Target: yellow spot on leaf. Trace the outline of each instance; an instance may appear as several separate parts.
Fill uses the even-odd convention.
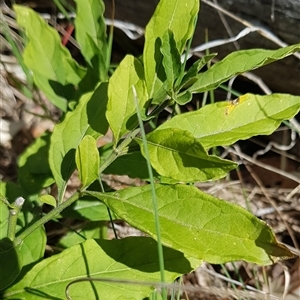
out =
[[[245,101],[248,97],[246,95],[242,95],[244,96],[241,96],[235,99],[228,102],[228,106],[226,107],[225,114],[226,116],[230,114],[234,108],[238,106],[241,103]]]

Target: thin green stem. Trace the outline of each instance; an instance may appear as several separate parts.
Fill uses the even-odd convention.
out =
[[[57,0],[53,0],[55,4],[60,11],[68,21],[69,23],[73,24],[73,23],[70,17],[69,18],[69,14],[61,2],[62,1]]]
[[[219,87],[219,88],[231,93],[233,95],[237,97],[238,97],[242,94],[241,93],[231,88],[228,88],[227,85],[221,84]]]
[[[164,260],[163,249],[161,239],[161,235],[159,218],[157,200],[155,188],[154,179],[152,168],[150,162],[150,157],[147,142],[146,136],[141,115],[138,104],[137,94],[135,89],[134,86],[132,86],[134,98],[139,124],[140,129],[144,147],[145,155],[147,163],[147,167],[150,180],[152,197],[152,205],[153,203],[155,222],[157,239],[158,253],[159,264],[160,270],[160,274],[161,282],[165,284],[164,264]],[[163,299],[167,299],[167,294],[165,289],[162,290],[162,295]]]
[[[225,274],[227,278],[232,279],[224,264],[221,264],[222,269]],[[231,282],[231,285],[234,290],[237,291],[237,288],[235,284]]]
[[[100,167],[99,172],[99,174],[103,173],[104,170],[117,158],[121,155],[122,155],[125,148],[132,142],[133,138],[137,135],[140,130],[139,129],[135,129],[137,130],[132,131],[122,142],[109,156]]]
[[[25,199],[22,197],[18,197],[13,204],[11,209],[9,211],[8,227],[7,232],[7,237],[12,241],[14,241],[15,238],[16,228],[18,216],[24,203]]]
[[[12,204],[10,204],[6,198],[1,195],[0,196],[0,201],[4,203],[6,205],[11,208],[13,207]]]
[[[80,198],[81,194],[82,193],[76,192],[68,199],[60,204],[55,208],[40,219],[30,226],[14,239],[14,245],[16,246],[20,244],[24,241],[24,239],[41,226],[43,225],[55,217],[66,208],[72,204],[74,202]]]
[[[118,238],[114,224],[111,212],[109,208],[110,207],[107,207],[108,215],[111,223],[115,238],[118,239]],[[98,179],[102,194],[103,193],[105,193],[105,189],[104,189],[102,181],[100,176],[101,174],[100,172],[98,178]]]

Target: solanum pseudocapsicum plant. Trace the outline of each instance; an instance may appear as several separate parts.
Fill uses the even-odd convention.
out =
[[[272,230],[268,225],[241,207],[211,196],[196,188],[192,183],[215,180],[225,177],[227,173],[237,167],[236,163],[207,153],[212,147],[229,145],[252,136],[272,133],[282,122],[296,115],[300,109],[300,97],[286,94],[276,94],[264,96],[245,94],[234,102],[225,101],[207,105],[195,111],[177,115],[144,136],[141,122],[145,124],[167,106],[187,104],[191,99],[193,94],[213,90],[232,77],[283,58],[300,50],[300,43],[276,50],[250,49],[232,53],[206,71],[201,70],[215,55],[209,55],[197,60],[187,72],[181,58],[188,43],[192,37],[199,8],[199,0],[161,0],[146,28],[143,55],[140,59],[127,54],[108,80],[110,45],[107,41],[103,0],[76,0],[77,12],[75,21],[76,37],[87,67],[79,66],[66,48],[61,45],[58,33],[31,9],[20,6],[14,7],[19,25],[24,31],[28,39],[23,55],[24,62],[31,71],[36,85],[41,89],[51,102],[63,111],[63,116],[52,132],[44,134],[25,150],[19,159],[19,184],[1,182],[1,194],[11,202],[1,201],[1,286],[3,299],[64,299],[67,286],[70,299],[95,299],[96,295],[102,299],[143,299],[151,295],[153,289],[145,285],[137,286],[113,282],[124,279],[141,282],[173,281],[177,277],[194,269],[203,261],[218,263],[240,260],[266,265],[294,256],[289,249],[278,243]],[[91,226],[82,231],[80,236],[70,233],[60,241],[61,253],[43,259],[46,242],[46,237],[43,225],[48,221],[61,215],[89,220]],[[131,237],[115,240],[100,239],[98,221],[108,220],[107,207],[113,215],[146,233],[148,237]],[[131,187],[118,191],[107,191],[100,183],[103,174],[119,174],[149,180],[149,170],[147,163],[151,164],[155,180],[143,186]],[[81,184],[80,189],[68,198],[64,197],[68,181],[77,167]],[[96,141],[111,128],[114,142],[97,149]],[[37,213],[43,202],[53,206],[52,210],[41,217]],[[57,185],[57,198],[45,193],[52,184]],[[164,264],[158,266],[157,249],[162,249]],[[93,284],[74,280],[86,277],[94,278]],[[19,200],[14,202],[19,195],[25,198],[25,202],[22,208]]]

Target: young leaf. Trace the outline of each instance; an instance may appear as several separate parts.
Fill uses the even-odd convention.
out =
[[[198,72],[210,61],[218,54],[215,53],[211,53],[213,54],[206,55],[202,57],[195,62],[194,63],[186,73],[183,78],[183,79],[180,84],[181,88],[184,87],[188,86],[194,83],[197,79]]]
[[[194,30],[195,20],[199,10],[199,0],[165,0],[159,2],[153,15],[146,28],[145,35],[145,45],[143,55],[143,59],[145,71],[145,76],[148,94],[149,94],[149,98],[154,98],[155,94],[160,90],[166,78],[166,76],[162,62],[162,54],[160,50],[162,43],[162,39],[166,31],[169,30],[173,32],[176,45],[179,53],[182,54],[186,43],[192,36]],[[190,16],[187,20],[186,16]]]
[[[295,116],[300,110],[300,96],[294,96],[287,94],[275,94],[262,96],[250,94],[246,94],[233,101],[229,102],[220,102],[213,104],[207,105],[196,111],[186,113],[176,116],[159,127],[158,129],[175,128],[188,131],[201,142],[205,149],[221,145],[223,146],[232,144],[239,140],[243,140],[258,135],[268,135],[275,131],[283,120],[289,119]]]
[[[166,91],[169,92],[173,90],[176,79],[179,77],[181,69],[181,65],[180,54],[178,51],[175,39],[174,38],[173,32],[171,30],[167,30],[163,36],[162,39],[162,43],[160,51],[161,51],[162,55],[162,62],[166,76],[165,87]]]
[[[169,129],[157,130],[147,135],[147,139],[151,165],[160,175],[174,179],[178,181],[185,182],[203,181],[214,180],[225,177],[229,171],[234,169],[238,166],[231,161],[225,160],[213,155],[208,155],[206,151],[197,139],[195,139],[191,133],[178,129],[167,128]],[[144,148],[141,140],[137,139],[137,142],[141,145],[141,150],[144,156]]]
[[[83,185],[83,187],[87,187],[98,178],[99,168],[100,162],[99,153],[96,145],[96,141],[91,135],[86,135],[82,140],[76,150],[75,159],[76,163],[79,173],[79,177]]]
[[[188,91],[185,91],[184,93],[177,95],[176,95],[175,99],[176,103],[178,103],[180,105],[184,105],[192,100],[192,93]]]
[[[209,69],[205,72],[198,75],[197,80],[188,90],[193,93],[198,93],[211,90],[216,88],[222,83],[239,74],[256,69],[260,67],[284,58],[300,50],[300,44],[296,44],[286,47],[275,50],[255,49],[237,51],[230,54],[220,61],[215,64]]]
[[[107,103],[107,83],[101,83],[93,93],[86,94],[79,100],[79,104],[74,111],[67,113],[63,122],[55,126],[51,139],[49,154],[49,163],[58,188],[58,198],[60,202],[63,196],[67,181],[71,175],[75,168],[75,151],[85,135],[90,135],[96,139],[107,132],[108,128],[108,124],[105,116],[105,112]]]
[[[106,26],[104,16],[104,4],[102,0],[93,1],[95,0],[75,0],[76,4],[75,32],[76,38],[80,46],[81,52],[89,66],[93,71],[94,75],[101,81],[105,81],[107,78],[107,55]]]
[[[45,195],[43,195],[39,198],[40,202],[47,204],[53,207],[56,207],[57,205],[56,199],[51,195],[47,194]]]
[[[147,298],[153,289],[152,285],[150,286],[145,285],[125,284],[117,281],[124,280],[144,282],[159,282],[160,277],[157,254],[157,244],[152,238],[146,237],[130,237],[119,240],[87,240],[80,245],[76,245],[66,250],[59,254],[43,260],[26,274],[22,280],[15,285],[4,292],[3,299],[38,299],[38,295],[42,295],[43,298],[54,299],[65,299],[65,291],[68,284],[79,278],[101,278],[107,281],[94,281],[91,286],[91,282],[78,282],[70,286],[68,292],[72,300],[91,299],[134,299],[138,300]],[[188,273],[200,264],[201,261],[193,258],[185,257],[181,252],[165,247],[164,246],[165,268],[165,276],[166,281],[171,282],[180,274]]]
[[[148,98],[144,78],[143,67],[139,61],[131,55],[127,55],[121,62],[109,81],[108,92],[108,102],[106,115],[111,129],[113,132],[116,144],[123,135],[129,132],[136,127],[138,123],[135,101],[133,91],[133,87],[135,88],[139,105],[139,109],[143,108]]]
[[[86,71],[78,65],[66,48],[62,46],[59,35],[56,30],[52,28],[35,12],[31,9],[26,7],[15,5],[14,9],[16,13],[18,25],[24,28],[29,41],[23,53],[25,64],[30,68],[33,73],[34,80],[36,84],[45,94],[52,103],[65,112],[67,108],[67,101],[75,98],[76,87],[84,76]]]
[[[239,206],[213,197],[204,193],[194,186],[178,185],[160,185],[155,186],[157,200],[162,243],[167,246],[180,251],[189,256],[215,264],[224,263],[229,261],[242,260],[263,265],[271,264],[280,259],[285,259],[294,257],[290,250],[277,241],[271,228],[264,222],[255,217],[251,213]],[[150,185],[129,188],[112,193],[101,193],[89,191],[88,193],[102,201],[121,218],[133,226],[156,238],[156,229],[153,214],[152,194]]]
[[[35,140],[20,156],[18,162],[18,177],[19,183],[22,187],[26,191],[31,194],[38,194],[42,188],[50,186],[54,181],[49,164],[48,160],[50,140],[50,133],[48,132],[43,135]]]

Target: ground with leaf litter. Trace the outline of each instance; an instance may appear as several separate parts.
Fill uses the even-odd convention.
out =
[[[228,157],[241,164],[239,169],[230,173],[229,177],[216,183],[195,184],[196,186],[214,196],[240,205],[248,209],[255,215],[266,221],[274,230],[277,235],[278,240],[292,247],[294,251],[299,253],[300,237],[300,160],[299,117],[293,119],[294,130],[283,124],[275,133],[270,136],[259,137],[237,143],[232,147],[217,149],[224,157]],[[182,299],[279,299],[282,295],[286,295],[285,299],[290,300],[300,299],[300,262],[299,257],[268,267],[260,267],[242,262],[230,263],[223,265],[211,265],[205,263],[194,272],[185,276],[181,281],[183,288]],[[8,49],[4,47],[1,52],[6,60],[10,61],[11,70],[1,68],[1,118],[0,173],[2,181],[17,181],[17,159],[27,146],[47,130],[51,131],[59,116],[59,111],[49,104],[42,94],[36,95],[38,100],[34,102],[19,92],[18,87],[10,75],[19,76],[19,69]],[[48,223],[46,227],[48,236],[47,256],[60,251],[58,241],[68,231],[67,226],[76,229],[87,225],[78,220],[66,218],[60,223]],[[130,41],[117,31],[113,56],[115,61],[119,62],[125,52],[132,52],[139,53],[142,40]],[[142,181],[123,176],[105,175],[103,180],[114,189],[118,190],[128,186],[144,185]],[[142,235],[144,234],[121,222],[116,221],[114,226],[119,237]],[[256,92],[257,86],[251,82],[237,79],[234,88],[241,91]],[[75,173],[70,180],[68,188],[71,195],[77,188],[80,183]],[[99,146],[107,143],[112,139],[109,133],[99,141]],[[226,99],[225,91],[219,90],[215,92],[218,99]],[[195,109],[197,101],[195,98],[195,107],[188,105],[185,110],[190,111]],[[48,118],[42,118],[37,116],[46,112]],[[109,224],[110,230],[109,236],[113,238],[112,226]],[[70,45],[75,57],[76,48]],[[265,293],[269,293],[273,296],[266,298]],[[163,113],[160,122],[164,121]]]

